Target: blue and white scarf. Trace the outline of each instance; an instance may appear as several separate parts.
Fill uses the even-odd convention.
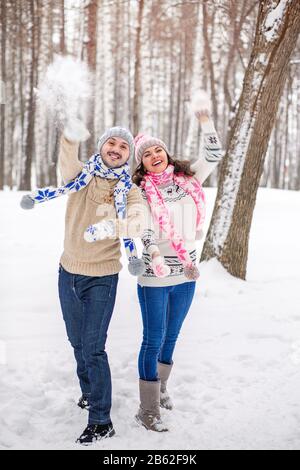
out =
[[[32,199],[33,204],[39,204],[67,194],[75,193],[87,187],[93,177],[97,176],[106,179],[119,180],[114,190],[114,202],[118,218],[123,220],[126,218],[127,196],[133,185],[130,173],[130,167],[128,163],[119,168],[108,168],[104,163],[100,154],[95,154],[85,164],[80,174],[74,179],[64,186],[57,188],[50,187],[36,190],[25,197]],[[129,269],[132,274],[135,274],[134,266],[143,260],[138,259],[137,249],[133,239],[123,238],[124,243],[127,256],[129,263]],[[93,226],[89,227],[92,231]]]

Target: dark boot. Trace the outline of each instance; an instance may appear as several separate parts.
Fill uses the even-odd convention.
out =
[[[94,442],[113,437],[115,433],[112,423],[104,425],[88,425],[84,432],[83,433],[78,439],[76,442],[82,445],[88,446],[89,445],[93,444]]]

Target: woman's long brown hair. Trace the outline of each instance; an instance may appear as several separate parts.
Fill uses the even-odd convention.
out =
[[[185,175],[191,177],[195,176],[195,172],[191,170],[191,165],[190,161],[186,160],[184,160],[184,161],[172,158],[168,155],[168,163],[174,166],[174,173],[177,174],[183,173]],[[134,173],[132,177],[133,182],[138,186],[140,186],[142,181],[143,181],[144,177],[147,173],[144,167],[142,162],[137,168]]]

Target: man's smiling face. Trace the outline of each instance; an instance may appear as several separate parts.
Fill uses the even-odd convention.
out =
[[[130,148],[128,143],[124,139],[117,137],[110,137],[103,146],[101,150],[101,155],[104,162],[107,167],[112,168],[118,168],[122,166],[129,160],[130,154]]]

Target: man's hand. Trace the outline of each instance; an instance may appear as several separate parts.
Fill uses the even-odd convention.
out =
[[[66,139],[72,142],[83,142],[87,140],[90,136],[90,134],[84,123],[80,120],[76,118],[73,118],[68,121],[64,129],[63,133]]]
[[[107,221],[105,220],[97,224],[92,225],[85,231],[84,236],[85,241],[89,243],[93,243],[97,241],[104,240],[110,238],[116,238],[116,222],[113,220],[109,220]]]

